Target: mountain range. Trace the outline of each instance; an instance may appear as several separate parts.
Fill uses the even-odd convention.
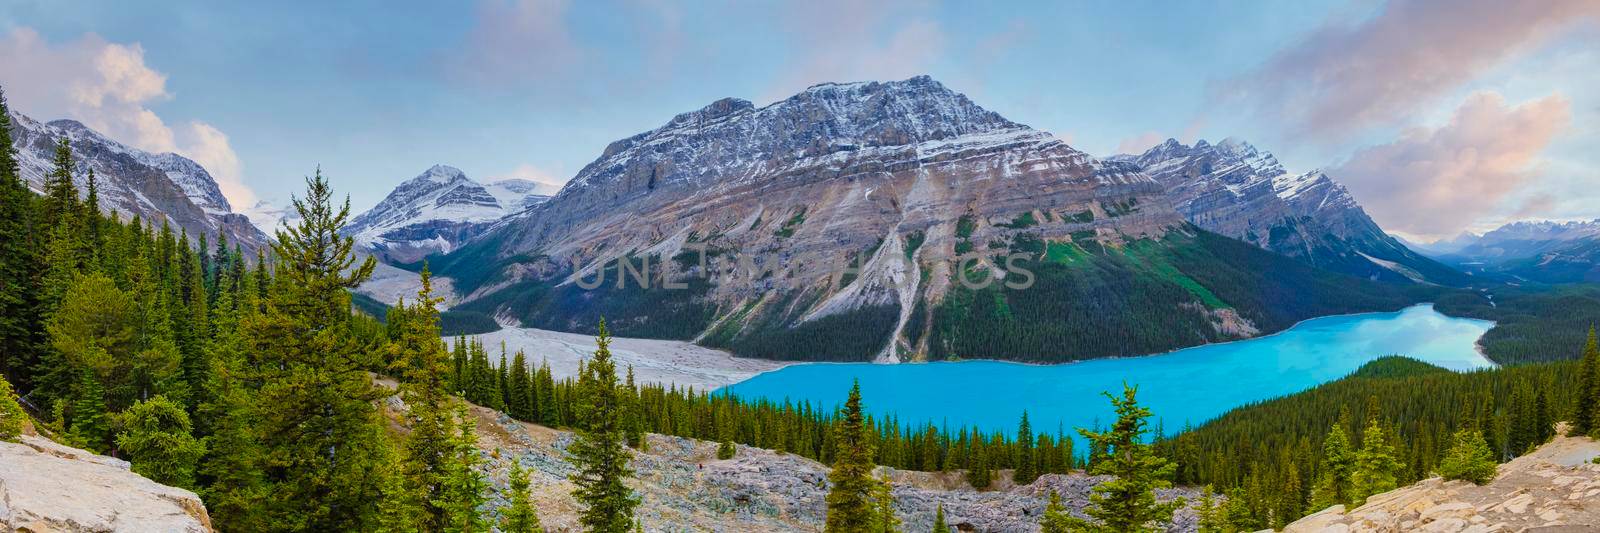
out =
[[[1514,281],[1529,281],[1545,283],[1600,282],[1600,220],[1560,222],[1548,221],[1522,221],[1510,223],[1480,235],[1468,233],[1452,239],[1416,247],[1442,262],[1476,275],[1506,277]]]
[[[483,313],[506,323],[569,331],[591,331],[602,315],[619,335],[686,339],[756,357],[888,361],[973,357],[1050,361],[1139,354],[1275,331],[1314,315],[1400,307],[1410,301],[1396,286],[1364,279],[1430,279],[1412,267],[1369,259],[1359,278],[1313,267],[1326,256],[1299,261],[1213,233],[1176,208],[1171,188],[1126,158],[1096,159],[1049,134],[1009,120],[924,76],[901,81],[821,84],[764,107],[731,97],[677,116],[661,127],[611,143],[553,198],[502,220],[433,262],[435,272],[451,277],[464,300],[456,309]],[[1274,216],[1324,216],[1306,205],[1344,194],[1314,176],[1283,197]],[[1356,250],[1397,258],[1400,253],[1364,243],[1339,249],[1346,262]],[[1341,243],[1369,238],[1362,228],[1337,235]],[[1264,245],[1299,241],[1270,239],[1270,217],[1263,218]],[[1010,268],[1009,254],[1027,254],[1025,268]],[[816,266],[858,264],[846,273]],[[999,278],[986,286],[961,281]],[[639,288],[641,277],[656,288]]]
[[[345,230],[365,249],[391,262],[406,263],[418,261],[429,254],[450,252],[462,242],[478,234],[493,222],[522,211],[549,198],[552,186],[528,180],[510,179],[484,185],[470,179],[458,168],[437,164],[420,175],[402,183],[375,207],[356,216]]]
[[[212,176],[198,163],[174,153],[154,154],[130,147],[107,137],[74,120],[56,120],[44,124],[12,110],[10,116],[11,130],[22,177],[30,188],[37,192],[43,191],[54,159],[58,141],[66,138],[71,147],[76,171],[73,179],[80,191],[86,191],[88,169],[95,171],[101,210],[125,217],[138,216],[151,224],[170,223],[175,233],[181,228],[193,239],[205,234],[214,239],[219,233],[225,233],[229,241],[251,252],[267,244],[270,239],[245,216],[234,212]]]
[[[1190,146],[1170,139],[1138,155],[1113,155],[1112,160],[1133,162],[1167,188],[1169,200],[1182,215],[1199,227],[1304,261],[1316,267],[1380,281],[1429,283],[1456,286],[1466,283],[1466,278],[1459,272],[1415,252],[1382,230],[1366,213],[1345,187],[1320,171],[1289,173],[1273,155],[1239,139],[1229,138],[1212,145],[1203,139]]]

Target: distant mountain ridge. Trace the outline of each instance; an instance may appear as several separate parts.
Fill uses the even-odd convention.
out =
[[[1508,276],[1514,279],[1547,283],[1591,282],[1600,281],[1600,219],[1590,221],[1520,221],[1507,224],[1478,236],[1458,238],[1453,246],[1433,252],[1435,258],[1469,271],[1486,274]]]
[[[9,116],[23,180],[36,192],[44,189],[59,139],[67,138],[72,149],[76,171],[74,180],[81,194],[86,194],[87,168],[93,168],[97,178],[102,211],[114,211],[125,219],[136,215],[157,226],[164,220],[188,232],[192,239],[207,234],[213,241],[219,232],[226,233],[230,242],[252,251],[265,246],[270,239],[243,215],[235,213],[214,179],[200,164],[179,155],[170,153],[154,154],[124,145],[73,120],[59,120],[42,123],[13,110]]]
[[[694,340],[745,355],[780,358],[911,360],[974,357],[1052,361],[1151,352],[1272,331],[1317,314],[1398,307],[1402,302],[1391,289],[1332,274],[1202,231],[1174,211],[1163,186],[1129,162],[1096,159],[1048,134],[1008,120],[924,75],[901,81],[821,84],[764,107],[730,97],[675,117],[664,126],[611,143],[552,199],[501,221],[433,263],[435,272],[453,278],[464,299],[457,309],[481,312],[508,323],[568,331],[591,331],[602,314],[618,334]],[[1039,283],[1026,291],[966,287],[956,276],[1012,275],[999,266],[1011,252],[1035,258]],[[617,286],[621,261],[650,264],[644,276],[657,284],[683,282],[677,291]],[[860,257],[860,268],[834,280],[806,268]],[[579,281],[600,277],[606,282],[593,290],[579,288]],[[1269,295],[1297,293],[1293,306]],[[984,259],[990,264],[961,264],[960,258]]]
[[[354,217],[345,231],[366,249],[392,262],[407,263],[418,261],[429,254],[450,252],[459,244],[487,228],[489,224],[548,199],[547,195],[539,194],[542,184],[528,180],[513,179],[483,185],[469,178],[459,169],[444,165],[435,165],[416,177],[402,183],[373,208]]]
[[[1364,211],[1347,189],[1320,171],[1289,173],[1273,155],[1239,139],[1229,138],[1212,145],[1202,138],[1190,147],[1172,138],[1138,155],[1117,155],[1112,159],[1133,163],[1166,187],[1173,206],[1190,221],[1202,228],[1307,262],[1320,268],[1386,282],[1462,285],[1467,280],[1460,273],[1416,253],[1383,231]]]

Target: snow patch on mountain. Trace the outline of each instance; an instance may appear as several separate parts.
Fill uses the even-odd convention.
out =
[[[537,204],[549,197],[537,193],[548,190],[548,186],[527,180],[505,180],[485,186],[469,178],[459,169],[445,165],[435,165],[421,174],[402,183],[375,207],[355,217],[344,231],[364,247],[386,259],[405,262],[414,261],[431,253],[447,253],[464,241],[476,235],[496,221]]]

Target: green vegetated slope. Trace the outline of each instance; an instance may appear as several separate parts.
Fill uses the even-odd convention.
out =
[[[1156,240],[1139,240],[1122,247],[1106,247],[1086,238],[1072,242],[1044,242],[1023,236],[1011,243],[1009,251],[1034,253],[1044,260],[1025,264],[1036,277],[1032,288],[1008,289],[998,283],[975,291],[958,283],[933,311],[929,353],[935,358],[988,358],[1051,362],[1154,353],[1237,337],[1217,329],[1217,311],[1226,309],[1251,322],[1262,333],[1278,332],[1303,319],[1332,314],[1397,309],[1420,299],[1413,291],[1316,269],[1301,262],[1192,227]]]
[[[1451,435],[1465,425],[1482,429],[1498,460],[1513,458],[1552,436],[1552,423],[1568,415],[1576,395],[1575,362],[1542,363],[1458,373],[1407,358],[1390,356],[1369,363],[1349,376],[1291,395],[1237,408],[1211,421],[1159,443],[1163,453],[1179,463],[1176,483],[1214,486],[1220,493],[1236,487],[1261,519],[1255,523],[1265,527],[1317,510],[1311,507],[1313,483],[1323,476],[1323,441],[1336,424],[1352,437],[1351,447],[1359,450],[1368,417],[1376,417],[1404,466],[1398,476],[1402,485],[1430,476],[1451,444]]]
[[[1492,320],[1497,323],[1479,341],[1487,357],[1500,364],[1513,364],[1576,359],[1589,328],[1600,325],[1600,285],[1580,284],[1570,285],[1518,287],[1512,286],[1499,286],[1480,292],[1456,291],[1438,296],[1435,309],[1449,315]]]
[[[1022,290],[998,282],[974,290],[952,279],[952,289],[934,306],[919,298],[904,332],[914,346],[927,330],[929,358],[984,358],[1046,362],[1148,354],[1240,337],[1242,323],[1231,319],[1236,313],[1260,333],[1279,331],[1303,319],[1332,314],[1393,310],[1421,300],[1419,291],[1324,271],[1234,240],[1189,227],[1157,239],[1138,240],[1123,246],[1103,246],[1090,233],[1070,241],[1046,241],[1027,233],[984,245],[996,264],[1004,266],[1007,253],[1028,253],[1033,259],[1015,264],[1033,273],[1034,285]],[[590,289],[560,282],[564,274],[502,285],[501,272],[512,263],[538,261],[535,257],[494,258],[492,241],[479,241],[432,261],[435,270],[454,279],[458,290],[469,293],[485,286],[495,290],[457,306],[454,311],[493,316],[508,311],[528,327],[588,333],[603,315],[617,335],[699,341],[744,356],[794,360],[867,361],[887,345],[901,311],[897,305],[872,306],[807,322],[801,318],[826,296],[822,287],[774,289],[744,302],[717,304],[706,297],[711,285],[702,277],[689,276],[686,288],[664,289],[661,258],[650,257],[650,289],[643,288],[630,270],[625,285],[616,283],[623,271],[615,261],[606,268],[603,285]],[[974,265],[964,275],[978,282],[986,274]],[[957,251],[978,248],[971,240],[961,238]],[[630,257],[635,269],[642,270],[646,257]],[[1020,216],[1014,225],[1028,227],[1030,219]],[[907,242],[921,242],[915,234]]]
[[[451,310],[440,313],[439,317],[441,333],[446,336],[469,335],[487,333],[500,330],[499,324],[489,315],[474,311]],[[370,296],[351,291],[352,305],[354,309],[376,319],[380,322],[385,322],[392,305],[381,302]]]

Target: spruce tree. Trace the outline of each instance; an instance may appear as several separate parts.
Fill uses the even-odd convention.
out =
[[[1036,468],[1034,454],[1034,439],[1026,411],[1024,411],[1019,424],[1016,444],[1017,452],[1013,474],[1013,481],[1018,485],[1028,485],[1038,478],[1039,473]]]
[[[408,415],[411,429],[405,440],[402,472],[421,512],[417,526],[424,530],[442,530],[452,523],[475,524],[467,517],[456,516],[465,508],[475,509],[479,496],[459,488],[471,481],[457,478],[452,486],[452,477],[474,475],[475,455],[464,456],[456,449],[465,440],[469,447],[475,440],[467,420],[463,422],[459,435],[447,383],[449,368],[447,360],[449,356],[439,338],[437,305],[443,300],[433,295],[430,270],[425,262],[421,274],[421,287],[413,304],[403,308],[398,339],[391,344],[391,371],[403,377],[402,394],[410,408]],[[470,461],[467,465],[457,464],[464,460]]]
[[[252,272],[242,283],[251,291],[242,291],[243,301],[236,310],[228,309],[213,315],[215,335],[205,347],[209,366],[204,387],[205,402],[200,405],[198,419],[211,433],[205,439],[207,453],[200,466],[202,477],[211,480],[200,492],[215,522],[241,531],[258,531],[267,527],[260,500],[264,497],[265,481],[260,471],[264,456],[256,431],[260,415],[251,384],[245,379],[246,363],[243,340],[239,331],[240,316],[258,312],[254,290],[255,276]],[[400,480],[396,476],[390,485],[398,485]],[[220,301],[227,302],[230,297],[224,296]]]
[[[1576,400],[1573,410],[1573,417],[1570,423],[1569,435],[1576,436],[1587,435],[1596,428],[1596,420],[1600,415],[1600,343],[1597,339],[1595,328],[1591,327],[1581,357],[1576,378]]]
[[[77,388],[74,392],[71,407],[71,421],[68,432],[73,444],[98,453],[105,453],[109,451],[112,434],[110,415],[106,407],[104,390],[99,379],[95,377],[94,372],[88,369],[79,370],[80,380]]]
[[[192,425],[188,413],[178,404],[160,394],[149,399],[135,403],[119,416],[123,430],[116,437],[117,446],[129,455],[133,471],[159,483],[194,489],[196,465],[205,452],[204,444],[192,435]]]
[[[874,517],[871,531],[878,533],[896,533],[900,531],[901,522],[894,509],[894,499],[892,493],[892,484],[885,474],[879,478],[873,490]]]
[[[1341,421],[1333,425],[1323,443],[1323,460],[1321,469],[1321,476],[1313,488],[1312,497],[1312,509],[1319,510],[1333,505],[1353,503],[1352,478],[1355,466],[1355,455],[1351,448],[1348,434],[1345,429],[1344,416],[1341,414]]]
[[[1059,493],[1051,489],[1049,493],[1049,502],[1041,515],[1040,524],[1042,533],[1067,533],[1074,530],[1074,520],[1062,503]]]
[[[1355,456],[1355,467],[1351,476],[1353,504],[1360,505],[1370,496],[1398,488],[1398,475],[1405,466],[1398,458],[1393,444],[1389,442],[1377,416],[1373,415],[1369,419],[1368,425],[1362,436],[1362,448]]]
[[[1095,521],[1072,518],[1073,528],[1091,531],[1151,531],[1164,529],[1163,524],[1170,521],[1175,510],[1184,503],[1180,499],[1164,503],[1157,503],[1154,490],[1172,486],[1169,480],[1177,466],[1155,454],[1152,445],[1143,442],[1150,410],[1138,405],[1136,399],[1137,387],[1125,386],[1122,399],[1105,392],[1115,408],[1118,418],[1109,430],[1100,433],[1079,428],[1079,433],[1105,450],[1105,455],[1091,470],[1090,474],[1116,476],[1111,480],[1101,483],[1092,490],[1091,506],[1084,511]]]
[[[872,478],[874,450],[863,410],[859,382],[855,382],[850,391],[843,409],[838,418],[834,432],[834,460],[829,477],[832,486],[826,498],[827,508],[825,532],[855,532],[869,529],[874,522],[873,492],[878,482]]]
[[[508,378],[508,389],[507,396],[510,401],[508,407],[509,414],[517,420],[530,421],[534,420],[532,390],[532,383],[525,355],[520,349],[515,355],[512,360]]]
[[[968,483],[976,489],[980,490],[988,488],[992,482],[992,473],[987,446],[980,443],[981,439],[975,439],[972,454],[972,465],[966,473]]]
[[[348,199],[341,208],[332,204],[333,191],[319,171],[307,183],[306,197],[292,199],[300,221],[295,225],[280,227],[273,250],[277,262],[264,312],[247,315],[241,323],[246,353],[255,357],[251,381],[259,384],[254,400],[265,407],[258,418],[257,434],[264,452],[265,494],[261,501],[274,527],[299,530],[359,530],[375,528],[385,469],[378,467],[388,445],[375,402],[388,394],[376,388],[366,370],[375,366],[374,354],[363,351],[350,334],[350,290],[369,278],[376,262],[370,257],[358,265],[351,238],[340,235],[349,217]]]
[[[444,509],[443,521],[439,530],[466,533],[487,532],[491,529],[489,522],[478,510],[487,500],[488,483],[480,469],[483,462],[476,445],[475,422],[465,406],[457,406],[456,418],[460,420],[458,432],[451,443],[451,449],[447,451],[449,457],[442,481],[443,489],[438,499],[429,503]]]
[[[23,181],[11,132],[10,116],[4,94],[0,91],[0,374],[7,378],[18,390],[29,391],[35,389],[33,374],[45,343],[43,322],[46,318],[38,286],[44,273],[44,263],[40,253],[44,226],[36,221],[35,196]]]
[[[596,340],[597,348],[584,370],[584,374],[580,380],[579,403],[583,406],[584,422],[567,452],[575,471],[568,477],[577,487],[573,493],[583,508],[579,521],[587,530],[605,533],[625,533],[633,527],[633,512],[639,501],[623,481],[633,474],[628,465],[630,454],[624,445],[625,437],[621,417],[622,406],[617,373],[609,351],[610,337],[605,322],[601,319]]]
[[[1197,516],[1197,525],[1198,533],[1223,533],[1226,529],[1226,524],[1222,514],[1223,510],[1216,500],[1212,489],[1209,485],[1204,487],[1201,499],[1196,510]]]
[[[933,533],[951,533],[951,529],[948,526],[942,504],[942,503],[937,505],[936,510],[935,521],[931,531]]]
[[[1496,472],[1496,465],[1493,454],[1481,432],[1471,427],[1462,427],[1453,436],[1452,445],[1439,464],[1438,472],[1443,478],[1451,480],[1464,480],[1481,485],[1493,479]]]
[[[507,498],[510,503],[505,511],[500,524],[501,531],[508,533],[531,533],[543,531],[538,515],[532,504],[530,488],[530,481],[527,473],[517,461],[513,460],[509,478],[509,485],[510,493]]]

